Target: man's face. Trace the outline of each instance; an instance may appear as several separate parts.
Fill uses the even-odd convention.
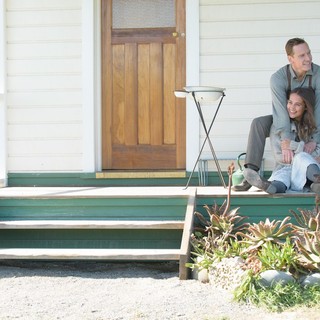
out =
[[[293,69],[297,75],[298,76],[304,74],[311,69],[312,57],[311,52],[308,45],[305,43],[301,44],[300,44],[293,47],[293,54],[290,56],[288,56],[288,59]]]

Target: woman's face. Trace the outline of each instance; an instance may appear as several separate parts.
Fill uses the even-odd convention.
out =
[[[287,108],[289,116],[292,119],[299,120],[297,121],[301,120],[303,114],[306,108],[305,104],[302,98],[296,93],[291,93],[287,104]]]

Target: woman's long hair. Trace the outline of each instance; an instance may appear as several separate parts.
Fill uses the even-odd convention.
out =
[[[314,115],[315,99],[315,95],[313,90],[309,88],[297,88],[292,90],[290,94],[295,93],[299,95],[302,99],[305,105],[305,109],[300,121],[293,120],[296,122],[298,136],[300,141],[310,142],[312,135],[316,130],[317,128]]]

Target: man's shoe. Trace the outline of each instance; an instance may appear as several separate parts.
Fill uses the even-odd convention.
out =
[[[260,189],[269,193],[274,193],[276,192],[272,192],[274,188],[271,188],[271,183],[260,176],[258,172],[250,168],[244,168],[244,172],[243,173],[245,178],[251,185],[256,187]]]
[[[232,190],[235,191],[248,191],[252,186],[248,181],[244,179],[240,184],[232,186]]]

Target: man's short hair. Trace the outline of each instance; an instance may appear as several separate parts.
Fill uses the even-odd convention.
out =
[[[299,45],[304,43],[308,44],[307,43],[304,39],[300,38],[293,38],[288,40],[285,46],[285,49],[288,56],[292,56],[294,54],[293,49],[294,46]]]

